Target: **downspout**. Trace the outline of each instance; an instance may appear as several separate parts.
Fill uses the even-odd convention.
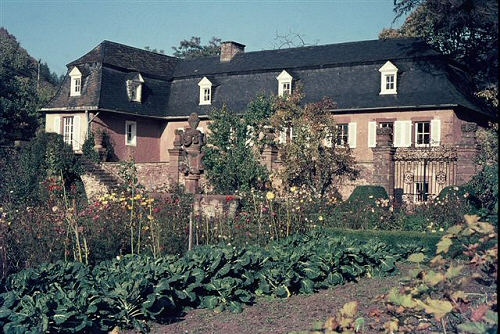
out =
[[[87,109],[86,108],[85,113],[87,120],[87,138],[89,138],[91,128],[91,124],[95,118],[99,115],[100,111],[97,111],[97,113],[93,115],[91,119],[89,119],[90,117],[90,115]]]

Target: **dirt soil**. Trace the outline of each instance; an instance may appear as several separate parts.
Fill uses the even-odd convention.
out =
[[[412,266],[407,264],[400,265],[401,273],[394,276],[378,278],[363,278],[358,281],[335,287],[309,295],[294,295],[287,299],[260,298],[251,306],[246,306],[241,314],[236,314],[226,311],[217,314],[210,310],[204,309],[187,311],[177,319],[172,320],[172,323],[163,325],[151,324],[151,333],[160,334],[166,333],[179,334],[231,334],[284,333],[297,332],[308,333],[314,329],[314,323],[324,323],[327,318],[337,313],[346,302],[359,301],[357,317],[363,317],[365,324],[361,333],[384,333],[383,324],[391,318],[385,313],[384,294],[388,293],[391,288],[400,285],[399,280]],[[135,331],[125,331],[124,334],[139,333]]]

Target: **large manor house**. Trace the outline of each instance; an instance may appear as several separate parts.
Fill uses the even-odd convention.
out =
[[[207,133],[208,114],[213,109],[225,106],[232,112],[243,113],[249,103],[262,93],[280,95],[293,92],[300,83],[305,96],[301,103],[317,102],[327,96],[337,104],[331,113],[338,127],[337,144],[351,147],[361,173],[360,178],[353,183],[345,185],[343,194],[347,196],[356,184],[374,184],[384,186],[389,194],[399,199],[422,201],[437,194],[446,186],[466,183],[476,171],[474,157],[477,153],[476,130],[487,125],[495,116],[472,94],[466,71],[419,39],[381,39],[375,40],[251,52],[245,52],[245,45],[234,42],[222,42],[220,56],[189,59],[181,59],[108,41],[104,41],[86,54],[68,64],[68,72],[57,94],[43,110],[46,114],[46,131],[59,133],[79,153],[89,132],[98,133],[106,132],[113,145],[113,154],[104,165],[132,159],[139,165],[141,182],[152,189],[169,179],[183,182],[173,155],[176,130],[186,128],[189,115],[196,113],[201,121],[197,129]],[[266,163],[271,169],[280,164],[278,156],[271,156]]]

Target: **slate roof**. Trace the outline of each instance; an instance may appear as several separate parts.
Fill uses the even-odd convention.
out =
[[[294,82],[303,84],[305,96],[303,103],[318,101],[328,96],[338,104],[338,112],[380,111],[392,109],[440,108],[459,107],[478,112],[488,114],[477,99],[469,95],[469,84],[463,71],[450,65],[448,59],[418,39],[386,39],[287,49],[238,53],[230,62],[221,62],[219,57],[179,59],[111,42],[105,41],[84,56],[68,64],[69,69],[76,65],[88,74],[84,79],[82,97],[75,98],[69,97],[69,78],[64,81],[60,91],[47,107],[53,110],[62,107],[91,105],[95,108],[147,116],[166,117],[187,116],[193,112],[203,115],[224,105],[234,112],[243,112],[248,104],[260,93],[276,94],[278,86],[277,76],[284,70],[292,75]],[[389,59],[398,69],[398,95],[380,95],[380,69]],[[144,79],[142,104],[128,101],[125,86],[126,75],[131,72],[140,72]],[[213,84],[212,105],[199,105],[199,81],[206,76]],[[86,89],[99,91],[84,97]]]

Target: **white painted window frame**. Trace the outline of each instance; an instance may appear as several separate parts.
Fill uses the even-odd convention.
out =
[[[128,146],[136,146],[137,144],[137,123],[133,121],[125,121],[125,145]]]
[[[141,74],[137,72],[137,75],[133,78],[126,81],[127,94],[130,101],[133,102],[139,102],[139,104],[142,100],[142,88],[144,81],[144,80]]]
[[[70,96],[81,96],[82,86],[82,75],[78,68],[75,66],[70,72],[69,74],[70,78]]]
[[[199,97],[199,105],[211,105],[213,96],[212,95],[212,89],[213,85],[211,81],[206,77],[204,77],[198,84],[200,90]]]
[[[381,74],[381,82],[380,95],[397,94],[397,83],[398,79],[397,72],[398,74],[398,69],[392,62],[388,61],[378,70]],[[387,86],[390,85],[390,87]]]
[[[285,70],[284,69],[276,79],[278,80],[278,96],[283,96],[286,94],[292,94],[292,85],[293,77]]]

